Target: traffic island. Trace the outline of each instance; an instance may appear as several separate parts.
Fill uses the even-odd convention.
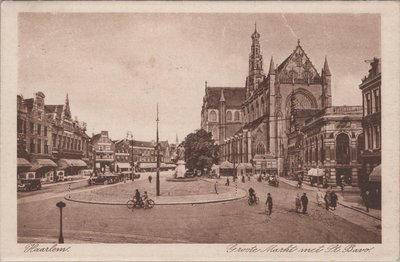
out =
[[[122,184],[122,183],[110,186],[99,186],[87,191],[75,193],[71,193],[65,196],[66,200],[80,203],[91,204],[114,205],[126,205],[127,201],[133,198],[134,191],[137,189],[142,193],[147,190],[150,199],[154,200],[156,205],[177,205],[213,203],[229,201],[240,199],[246,197],[246,191],[239,189],[236,191],[235,187],[221,186],[214,187],[216,186],[212,183],[198,179],[189,183],[162,183],[160,196],[156,196],[154,193],[154,184],[149,183],[144,180],[137,183]],[[165,178],[163,182],[167,182]]]

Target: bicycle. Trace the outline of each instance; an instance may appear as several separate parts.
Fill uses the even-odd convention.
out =
[[[143,208],[148,208],[150,209],[154,207],[155,203],[152,199],[148,199],[147,201],[147,205],[146,206],[143,200],[139,202],[135,199],[131,199],[133,200],[128,200],[126,206],[127,204],[128,209],[131,209],[133,211],[134,208],[138,208],[136,209]]]
[[[250,206],[254,204],[258,204],[259,203],[259,199],[256,195],[254,200],[251,196],[249,196],[248,201],[248,203]]]

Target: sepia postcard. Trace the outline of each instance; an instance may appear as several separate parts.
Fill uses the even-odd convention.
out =
[[[396,2],[296,2],[243,2],[239,1],[203,2],[186,1],[156,2],[58,2],[4,1],[1,10],[1,109],[0,171],[1,203],[0,260],[6,261],[399,261],[399,44],[400,4]]]

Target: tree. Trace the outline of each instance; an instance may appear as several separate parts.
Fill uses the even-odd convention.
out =
[[[218,146],[212,138],[211,133],[206,131],[202,129],[200,129],[195,132],[191,133],[187,135],[184,142],[182,143],[185,149],[185,159],[186,165],[189,170],[197,169],[198,170],[202,170],[205,168],[209,169],[213,164],[217,164],[219,159],[219,153]]]

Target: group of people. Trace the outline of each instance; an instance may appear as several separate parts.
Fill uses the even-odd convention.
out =
[[[272,213],[273,203],[272,197],[270,193],[267,193],[267,198],[265,203],[266,207],[266,212],[270,217]],[[256,195],[255,191],[251,186],[248,191],[249,192],[249,196],[255,203],[256,199]]]
[[[332,209],[330,210],[335,210],[337,205],[338,197],[335,191],[329,189],[325,192],[325,196],[318,188],[317,195],[317,201],[318,205],[326,204],[325,205],[326,210]]]
[[[300,194],[298,193],[295,200],[296,210],[297,213],[303,212],[301,213],[306,214],[307,212],[308,201],[308,197],[307,197],[306,193],[302,193],[304,194],[300,197]]]

